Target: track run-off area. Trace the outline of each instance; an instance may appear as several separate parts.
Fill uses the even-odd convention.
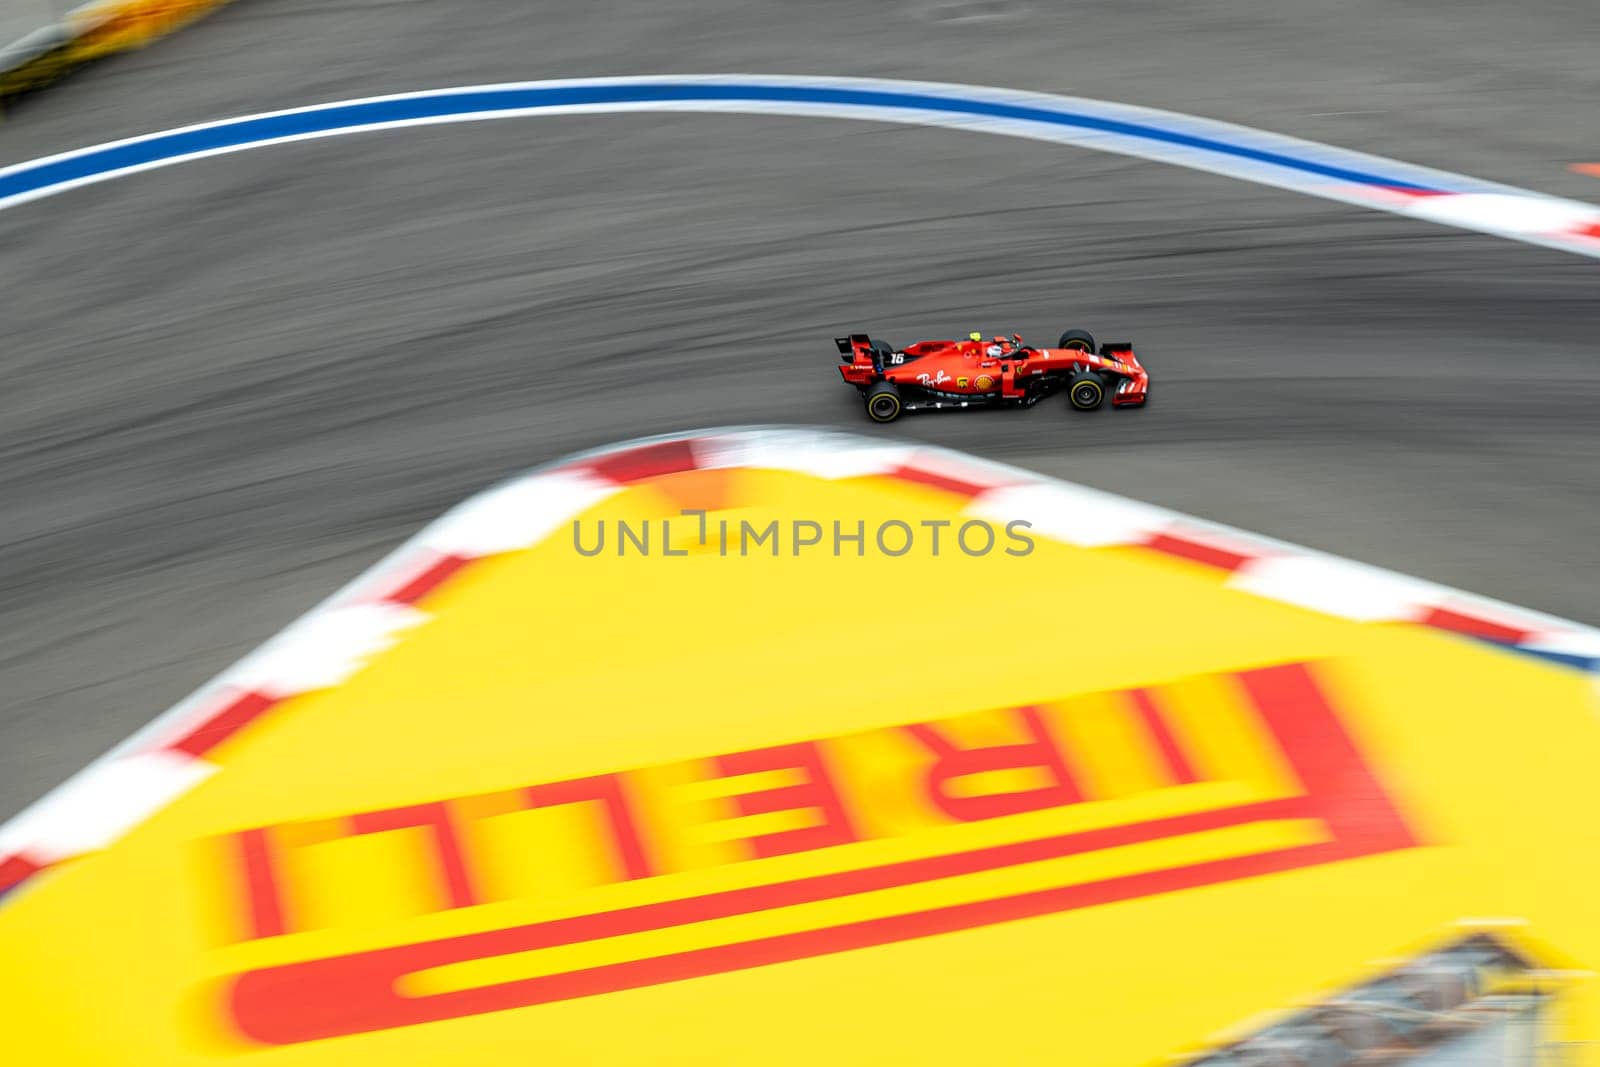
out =
[[[35,1025],[16,1028],[19,1047],[95,1063],[131,1044],[170,1062],[208,1062],[266,1051],[300,1064],[380,1054],[423,1064],[452,1049],[537,1048],[562,1058],[732,1060],[802,1006],[829,1018],[764,1055],[801,1063],[828,1049],[861,1063],[904,1049],[932,1058],[1040,1049],[1059,1034],[1061,1000],[1084,1012],[1073,1024],[1076,1052],[1092,1061],[1139,1063],[1217,1043],[1232,1023],[1324,983],[1357,981],[1393,955],[1484,951],[1537,975],[1571,1021],[1547,1041],[1589,1032],[1592,994],[1568,960],[1600,951],[1585,885],[1565,877],[1564,823],[1593,797],[1594,676],[1600,633],[957,453],[816,431],[747,427],[652,439],[572,457],[467,500],[292,627],[7,827],[9,894],[0,933],[18,952],[0,993]],[[1537,810],[1561,813],[1538,828],[1504,820],[1505,795],[1478,785],[1492,773]],[[65,1038],[62,1021],[115,1003],[119,1022]],[[1142,1000],[1178,997],[1198,1007],[1151,1023]],[[854,595],[892,581],[923,591],[914,602]],[[1059,628],[1065,595],[1081,598],[1078,633]],[[1462,870],[1515,872],[1492,893]],[[1498,724],[1508,700],[1524,701],[1521,731]],[[839,550],[841,527],[854,522],[862,551]],[[933,1003],[947,1006],[936,1024],[906,1028]],[[1098,964],[1061,968],[1068,944]],[[61,965],[95,945],[100,967]],[[947,530],[944,552],[912,531]],[[771,684],[824,663],[827,676]],[[669,1026],[698,1036],[681,1044],[658,1037]]]

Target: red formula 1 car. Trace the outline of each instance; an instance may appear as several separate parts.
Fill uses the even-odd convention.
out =
[[[1147,401],[1149,377],[1128,343],[1108,343],[1098,347],[1089,332],[1075,328],[1062,333],[1056,348],[1026,347],[1017,335],[986,340],[976,331],[967,340],[924,340],[901,350],[861,333],[834,339],[842,360],[839,369],[844,381],[860,390],[869,418],[882,424],[893,421],[906,411],[1003,406],[1028,407],[1057,392],[1065,392],[1072,407],[1083,412],[1097,410],[1109,395],[1113,407],[1139,407]]]

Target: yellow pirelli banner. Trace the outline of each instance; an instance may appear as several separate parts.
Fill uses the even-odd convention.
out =
[[[1600,997],[1586,970],[1600,955],[1595,899],[1600,731],[1585,629],[949,453],[800,431],[736,430],[669,439],[579,457],[479,496],[6,831],[11,890],[0,902],[0,991],[12,1051],[25,1063],[878,1062],[1144,1064],[1218,1056],[1315,1004],[1345,1003],[1380,976],[1398,991],[1446,946],[1473,945],[1497,977],[1450,1000],[1365,1012],[1359,1047],[1395,1058],[1437,1052],[1507,1005],[1536,1007],[1537,1036],[1516,1038],[1537,1063],[1595,1063]]]

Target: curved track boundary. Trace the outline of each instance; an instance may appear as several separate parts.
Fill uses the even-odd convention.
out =
[[[337,686],[429,617],[417,600],[475,561],[530,547],[624,486],[687,470],[749,468],[791,470],[826,479],[879,475],[933,485],[966,498],[965,512],[976,519],[1029,514],[1037,535],[1084,547],[1120,546],[1144,549],[1218,569],[1238,591],[1353,621],[1421,626],[1592,675],[1600,671],[1600,630],[947,449],[874,439],[833,431],[772,427],[734,427],[651,437],[575,455],[480,492],[433,522],[336,594],[0,828],[0,897],[60,863],[105,848],[217,771],[209,752],[292,696]]]
[[[0,210],[86,185],[173,164],[258,147],[347,134],[424,125],[541,115],[649,112],[750,113],[827,117],[953,128],[1059,143],[1177,165],[1600,259],[1600,206],[1183,114],[1084,98],[965,85],[838,77],[726,75],[595,77],[462,87],[351,100],[223,120],[97,145],[0,169]]]

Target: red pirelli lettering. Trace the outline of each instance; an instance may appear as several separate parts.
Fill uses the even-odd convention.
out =
[[[1022,707],[1014,712],[1030,737],[1027,742],[961,749],[928,724],[915,724],[903,728],[937,758],[927,773],[926,789],[931,802],[952,819],[969,822],[1078,803],[1084,799],[1036,707]],[[981,773],[1023,769],[1043,769],[1051,784],[1034,789],[973,796],[958,796],[950,787],[955,780]]]
[[[1146,731],[1153,741],[1172,780],[1179,784],[1189,784],[1199,781],[1199,777],[1173,734],[1162,710],[1157,704],[1154,696],[1149,690],[1137,689],[1129,692],[1128,697],[1141,719]]]
[[[257,828],[230,835],[238,858],[238,868],[247,903],[246,916],[250,938],[255,939],[278,936],[288,932],[277,853],[268,830]]]
[[[268,966],[234,975],[223,990],[224,1006],[239,1034],[261,1044],[290,1044],[544,1004],[824,955],[1377,854],[1418,844],[1309,666],[1289,663],[1232,675],[1304,789],[1261,801],[853,867],[860,850],[843,850],[840,869],[686,897],[673,897],[529,923]],[[1228,828],[1282,821],[1316,820],[1324,831],[1306,843],[1262,844],[1250,851],[1202,862],[1176,862],[1101,880],[1062,883],[940,903],[926,895],[905,898],[904,910],[853,920],[831,913],[813,927],[757,936],[712,921],[921,884],[932,886],[976,874]],[[929,724],[904,728],[933,758],[907,787],[924,789],[946,814],[964,822],[1074,803],[1082,798],[1038,708],[1021,708],[1014,713],[1025,741],[965,748]],[[749,836],[745,843],[756,856],[772,856],[852,842],[857,837],[818,743],[807,742],[716,757],[715,764],[732,789],[743,776],[790,771],[784,784],[735,793],[729,800],[741,817],[804,811],[811,825]],[[695,941],[673,951],[562,971],[531,964],[522,978],[487,978],[485,984],[430,992],[406,989],[401,979],[426,970],[682,926],[699,926]],[[624,868],[644,877],[650,870],[617,775],[536,786],[522,792],[529,807],[601,800],[613,826]],[[967,776],[1014,770],[1042,772],[1043,786],[969,797]],[[1163,710],[1146,695],[1129,697],[1154,731],[1177,780],[1195,778],[1174,741],[1162,742]],[[409,808],[364,816],[373,825],[436,825]],[[270,893],[258,901],[257,928],[283,925],[281,909],[273,920]],[[238,836],[249,867],[251,848],[270,859],[269,837]]]
[[[396,989],[404,976],[429,969],[868,892],[1270,818],[1292,818],[1304,810],[1298,799],[1285,800],[1067,835],[640,906],[258,969],[235,976],[226,995],[233,1022],[247,1038],[263,1044],[289,1044],[549,1003],[862,948],[1330,861],[1341,856],[1336,843],[1294,847],[1235,858],[1008,896],[666,955],[422,996],[402,995]]]
[[[349,837],[411,829],[425,831],[429,840],[429,873],[441,890],[445,910],[468,907],[486,902],[478,889],[456,813],[451,801],[432,802],[354,814],[332,824],[339,827],[329,837]],[[656,874],[619,775],[603,775],[527,787],[513,794],[522,809],[598,804],[621,879],[647,878]],[[275,937],[292,931],[287,907],[281,845],[274,826],[242,831],[228,836],[237,883],[244,891],[243,923],[250,938]]]
[[[480,902],[468,870],[458,831],[447,804],[436,802],[352,815],[348,821],[353,835],[360,835],[420,827],[430,834],[439,868],[439,874],[450,908],[468,907]]]
[[[1238,677],[1315,805],[1315,812],[1351,856],[1414,847],[1416,840],[1324,694],[1308,666],[1294,663],[1243,672]]]
[[[746,842],[754,856],[762,858],[848,844],[859,839],[822,757],[819,746],[808,742],[719,756],[716,761],[720,775],[729,778],[768,771],[798,770],[804,774],[804,782],[736,795],[731,798],[741,816],[800,810],[814,812],[815,825],[749,837]]]
[[[619,775],[610,774],[528,787],[522,793],[528,808],[537,808],[589,802],[601,803],[606,818],[617,862],[625,878],[630,880],[650,877],[657,873],[652,865]]]

